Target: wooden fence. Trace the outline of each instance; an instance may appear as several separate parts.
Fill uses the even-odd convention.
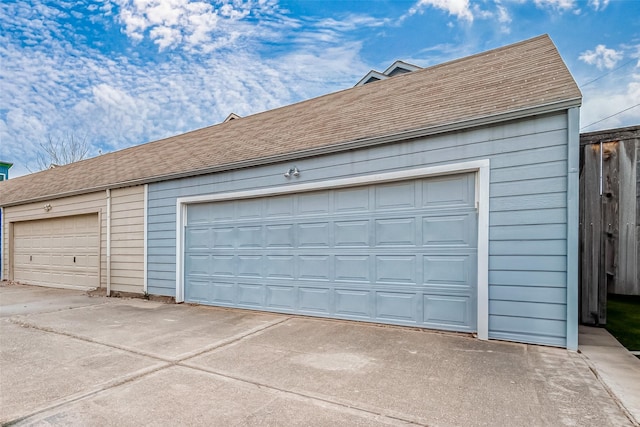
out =
[[[580,263],[579,270],[580,292],[580,321],[585,324],[605,325],[607,294],[640,295],[640,126],[581,134],[580,139]]]

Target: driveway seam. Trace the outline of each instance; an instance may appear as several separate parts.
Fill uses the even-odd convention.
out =
[[[159,365],[158,364],[138,370],[132,373],[107,382],[89,391],[79,392],[63,398],[57,399],[54,403],[37,408],[28,414],[2,423],[1,426],[11,426],[48,411],[76,402],[131,382],[167,368],[174,365],[165,362]]]
[[[80,392],[59,400],[49,405],[38,408],[26,415],[2,423],[2,426],[10,426],[40,414],[96,395],[174,366],[189,367],[181,364],[181,362],[240,341],[270,328],[288,321],[290,317],[286,317],[252,329],[246,332],[218,342],[210,346],[177,358],[171,359],[164,358],[151,354],[121,346],[106,343],[86,337],[28,323],[16,318],[9,318],[8,321],[19,326],[55,334],[90,343],[118,350],[159,361],[160,365],[156,364],[115,380],[110,381],[87,392]]]
[[[6,316],[6,318],[23,317],[27,318],[36,315],[49,314],[58,312],[74,310],[79,309],[84,309],[88,307],[94,307],[101,306],[111,303],[108,301],[104,301],[99,303],[93,304],[89,304],[78,306],[58,308],[59,309],[53,309],[49,311],[39,311],[31,313],[21,314],[15,314]],[[18,305],[17,303],[13,305]]]
[[[10,322],[19,326],[67,337],[82,341],[91,343],[123,351],[137,355],[151,358],[168,363],[173,363],[175,359],[168,359],[124,346],[120,346],[103,342],[81,335],[77,335],[52,328],[35,325],[19,319],[9,318]]]
[[[8,321],[19,326],[68,337],[83,341],[92,343],[150,358],[174,364],[187,360],[232,344],[290,320],[290,317],[270,322],[268,324],[259,326],[242,333],[237,334],[229,338],[218,341],[212,344],[191,352],[181,354],[173,358],[166,358],[153,353],[149,353],[126,346],[120,346],[93,339],[93,338],[68,332],[62,331],[49,327],[41,326],[33,324],[19,318],[8,318]]]
[[[264,383],[228,374],[197,366],[185,364],[179,362],[175,364],[182,367],[204,372],[216,376],[230,380],[253,385],[261,388],[265,388],[274,392],[303,399],[304,401],[323,402],[323,403],[354,411],[360,414],[364,413],[371,417],[383,417],[388,419],[402,422],[410,425],[414,425],[428,427],[428,424],[423,423],[400,416],[377,411],[360,406],[356,406],[352,404],[348,404],[337,401],[331,400],[327,397],[309,394],[288,390]]]

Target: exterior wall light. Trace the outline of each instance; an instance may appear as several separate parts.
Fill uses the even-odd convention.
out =
[[[52,208],[52,206],[48,203],[46,204],[45,204],[43,208],[44,208],[45,212],[49,212]]]
[[[285,178],[289,178],[293,175],[294,177],[298,177],[300,174],[300,172],[297,167],[292,167],[294,168],[290,168],[284,175]]]

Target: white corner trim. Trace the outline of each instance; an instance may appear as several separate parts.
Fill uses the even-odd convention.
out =
[[[107,297],[111,296],[111,206],[111,189],[106,189],[106,252],[106,295]]]
[[[4,231],[5,227],[4,222],[4,208],[0,206],[0,265],[0,280],[4,280],[4,267],[3,269],[5,258],[6,260],[8,256],[6,252],[8,252],[4,247]]]
[[[262,197],[279,195],[373,184],[434,176],[473,172],[477,173],[476,186],[476,205],[478,209],[478,249],[477,272],[478,283],[477,294],[477,331],[478,339],[488,340],[488,274],[489,220],[489,195],[490,163],[489,159],[401,170],[397,171],[306,183],[215,194],[196,196],[181,197],[176,199],[176,302],[184,302],[184,230],[187,222],[186,209],[189,204]]]
[[[176,205],[176,292],[175,299],[176,303],[184,302],[184,266],[183,268],[184,254],[183,246],[184,238],[184,230],[186,223],[186,203],[182,202],[178,197]]]
[[[143,209],[143,273],[143,292],[146,294],[148,291],[148,225],[148,184],[144,184]]]
[[[490,162],[487,158],[486,164],[478,168],[476,184],[478,195],[476,200],[479,205],[478,210],[478,226],[477,271],[477,299],[478,303],[477,308],[477,330],[478,338],[482,340],[488,340],[489,318],[489,281],[488,277],[489,269],[489,209],[490,187]]]

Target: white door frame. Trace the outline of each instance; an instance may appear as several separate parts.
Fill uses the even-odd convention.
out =
[[[475,201],[478,212],[477,297],[477,334],[479,339],[488,340],[488,316],[489,294],[488,290],[489,202],[490,159],[484,159],[473,161],[401,170],[397,171],[305,183],[207,195],[182,197],[176,199],[176,302],[184,302],[184,244],[187,208],[188,204],[261,197],[304,192],[374,184],[411,179],[471,172],[476,172],[476,187]]]

